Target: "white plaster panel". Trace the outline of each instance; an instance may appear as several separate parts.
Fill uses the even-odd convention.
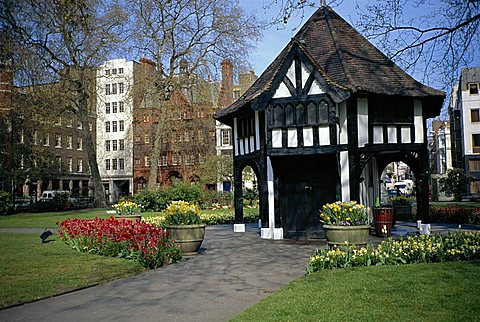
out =
[[[240,155],[244,155],[245,154],[244,145],[244,139],[240,139],[239,142],[239,146],[240,148],[239,153]]]
[[[292,63],[287,72],[287,76],[290,80],[295,88],[296,86],[296,80],[295,65],[295,61],[292,61]]]
[[[281,148],[282,146],[282,130],[280,129],[273,129],[272,132],[272,148]]]
[[[423,118],[422,105],[421,101],[415,100],[414,103],[414,117],[415,137],[415,143],[424,143],[424,133]]]
[[[267,157],[267,179],[268,201],[268,218],[269,228],[261,228],[261,238],[266,238],[270,239],[274,237],[275,217],[275,210],[274,187],[274,175],[270,157]]]
[[[259,115],[258,111],[255,111],[255,144],[256,142],[255,150],[260,150],[260,138],[259,119]]]
[[[234,125],[233,129],[234,129],[233,133],[234,147],[234,155],[237,156],[238,156],[239,152],[238,136],[238,129],[237,122],[237,118],[234,118]]]
[[[330,145],[330,133],[329,126],[321,126],[318,128],[319,132],[319,145],[323,146],[326,145]]]
[[[342,201],[350,201],[350,193],[349,172],[349,166],[348,151],[341,151],[340,154],[340,176],[342,197]]]
[[[396,126],[389,126],[388,125],[387,130],[388,143],[397,143],[397,130]]]
[[[410,127],[401,127],[401,143],[411,143],[411,132]]]
[[[308,93],[308,95],[322,94],[326,93],[325,92],[321,87],[317,80],[314,80],[312,83]]]
[[[297,133],[297,129],[295,128],[289,128],[287,131],[288,142],[287,145],[289,147],[297,147],[298,145]]]
[[[364,145],[368,143],[368,99],[366,98],[358,98],[357,101],[357,122],[358,142],[358,146],[361,147],[366,146]]]
[[[338,110],[340,129],[340,141],[339,139],[340,144],[348,144],[347,122],[347,114],[346,101],[344,101],[339,104],[338,105]]]
[[[374,126],[373,129],[373,140],[374,144],[382,144],[383,142],[383,126]]]
[[[273,98],[280,98],[291,97],[290,91],[288,89],[286,85],[282,81],[279,86],[274,95]]]
[[[308,147],[313,146],[313,128],[311,127],[305,127],[307,128],[303,128],[303,146]]]
[[[256,151],[255,150],[255,140],[254,136],[250,136],[249,142],[250,146],[250,152]]]
[[[304,88],[307,80],[310,75],[310,74],[303,62],[301,64],[302,80],[302,89]]]

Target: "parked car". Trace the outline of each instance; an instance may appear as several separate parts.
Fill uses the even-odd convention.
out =
[[[41,197],[40,196],[40,201],[42,201],[53,200],[54,196],[58,194],[65,194],[70,195],[69,191],[59,190],[45,190],[47,191],[43,191]]]

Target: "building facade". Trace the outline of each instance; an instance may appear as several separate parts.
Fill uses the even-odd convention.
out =
[[[473,194],[480,194],[480,93],[480,67],[462,69],[459,81],[452,93],[448,109],[450,118],[452,142],[452,167],[465,169],[466,173],[474,179],[470,184],[468,193]]]
[[[430,166],[430,172],[433,174],[446,174],[447,170],[452,169],[452,154],[450,128],[450,122],[441,120],[434,120],[432,123],[432,130],[429,136],[429,144]]]

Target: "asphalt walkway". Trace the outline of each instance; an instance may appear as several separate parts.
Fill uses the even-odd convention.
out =
[[[247,225],[246,233],[234,233],[231,225],[207,226],[205,238],[200,254],[171,265],[143,273],[128,279],[117,280],[109,283],[14,307],[0,310],[0,321],[198,321],[226,321],[272,293],[282,286],[299,277],[304,275],[306,265],[310,256],[316,248],[325,247],[325,240],[294,241],[290,240],[277,241],[260,239],[256,225]],[[398,222],[392,233],[396,235],[405,235],[417,232],[416,223]],[[458,225],[432,225],[432,232],[439,233],[458,229]],[[462,226],[462,230],[479,229],[479,226]],[[377,244],[381,239],[370,236],[371,241]],[[7,231],[1,228],[0,232]],[[42,229],[35,232],[41,233]]]

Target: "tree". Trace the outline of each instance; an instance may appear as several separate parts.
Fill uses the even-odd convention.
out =
[[[95,198],[97,206],[105,206],[105,200],[96,158],[95,145],[89,124],[95,110],[94,101],[90,94],[95,93],[95,69],[114,48],[126,17],[121,6],[112,2],[104,2],[96,0],[25,0],[11,1],[7,0],[0,11],[1,27],[3,32],[10,33],[17,48],[21,48],[30,53],[33,61],[39,63],[33,66],[26,59],[17,53],[12,53],[15,57],[16,81],[33,85],[37,83],[56,82],[60,85],[55,88],[60,104],[55,112],[60,114],[62,110],[68,110],[76,114],[82,124],[84,144],[92,177]],[[19,81],[18,76],[22,74],[26,76]]]
[[[147,82],[152,90],[151,95],[156,95],[157,103],[155,107],[158,111],[154,130],[152,151],[150,159],[151,165],[148,182],[148,189],[153,190],[157,189],[158,171],[158,162],[160,155],[162,141],[167,137],[171,138],[173,129],[170,121],[178,117],[179,111],[168,107],[168,102],[176,91],[188,91],[198,85],[198,80],[212,78],[216,75],[215,70],[219,66],[222,59],[229,58],[238,65],[242,65],[245,61],[249,51],[260,36],[257,27],[257,18],[241,9],[237,0],[180,0],[174,1],[152,0],[138,0],[132,2],[131,10],[135,18],[135,26],[132,33],[134,41],[133,49],[137,52],[143,54],[147,53],[155,62],[155,72]],[[211,91],[207,90],[202,94],[209,98],[204,100],[214,104]]]
[[[471,178],[467,176],[464,170],[460,168],[455,168],[448,170],[446,178],[440,178],[439,182],[441,186],[441,191],[454,196],[454,201],[461,201],[461,194],[467,192],[467,185],[471,182]]]
[[[480,2],[472,0],[441,0],[437,1],[417,0],[379,0],[356,4],[357,17],[352,21],[355,28],[370,40],[391,59],[409,73],[422,77],[422,81],[427,83],[436,82],[445,89],[451,88],[458,78],[459,68],[471,64],[478,53],[480,41]],[[299,12],[303,15],[306,8],[319,5],[318,1],[296,0],[286,0],[282,2],[278,17],[274,22],[278,24],[287,23],[292,15]],[[343,1],[338,0],[327,1],[331,7],[343,5]],[[267,8],[273,6],[278,1],[267,1]],[[351,1],[344,4],[350,5]],[[326,1],[320,1],[320,5]]]
[[[233,185],[233,157],[230,155],[211,155],[205,159],[205,162],[199,166],[197,171],[201,183],[205,185],[210,184],[215,184],[218,182],[229,181],[232,187]]]

